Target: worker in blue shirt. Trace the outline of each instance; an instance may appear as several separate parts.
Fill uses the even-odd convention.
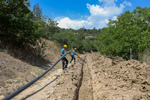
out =
[[[65,72],[65,68],[69,68],[67,66],[68,65],[68,61],[65,56],[64,58],[63,56],[62,61],[62,68]],[[67,45],[64,45],[64,47],[61,51],[60,56],[61,54],[60,58],[61,57],[65,54],[65,50],[67,47]],[[65,64],[66,61],[66,65]],[[64,68],[64,66],[65,66],[65,67]]]
[[[74,54],[75,56],[76,54],[75,55],[76,48],[74,48],[73,52],[71,54],[72,60],[71,58],[70,64],[74,58],[74,62],[76,62]]]

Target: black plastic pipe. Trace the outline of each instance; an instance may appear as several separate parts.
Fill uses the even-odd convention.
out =
[[[82,59],[75,53],[83,62],[86,62]]]

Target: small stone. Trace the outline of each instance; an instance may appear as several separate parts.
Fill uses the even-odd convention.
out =
[[[4,96],[2,95],[0,95],[0,100],[4,98]]]
[[[150,96],[150,92],[149,91],[148,96]]]
[[[50,95],[47,95],[46,98],[50,98]]]

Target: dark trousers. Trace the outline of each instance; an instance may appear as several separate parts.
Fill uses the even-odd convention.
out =
[[[74,58],[74,62],[76,62],[75,57],[76,56],[72,55],[70,56],[72,57],[70,63],[71,63]]]
[[[68,61],[65,57],[63,58],[62,59],[62,64],[63,66],[62,65],[63,69],[67,68],[68,62]],[[65,64],[66,61],[66,66]],[[65,67],[64,68],[64,66],[65,66]]]

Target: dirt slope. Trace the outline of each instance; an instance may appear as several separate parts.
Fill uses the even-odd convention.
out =
[[[2,52],[0,52],[0,77],[1,75],[0,80],[0,95],[4,95],[5,96],[13,92],[22,86],[26,84],[37,76],[38,74],[43,72],[43,70],[37,67],[33,66],[21,61],[21,60],[16,59],[9,55]]]
[[[16,53],[18,52],[17,56],[14,56],[13,52],[10,52],[12,51],[7,48],[9,47],[3,48],[1,46],[0,51],[0,96],[1,98],[8,95],[12,93],[32,80],[43,72],[50,66],[60,58],[60,52],[61,48],[58,47],[54,42],[42,39],[45,41],[47,45],[45,52],[45,55],[47,55],[45,59],[39,59],[35,57],[32,57],[32,55],[29,51],[26,56],[19,51],[21,50],[19,49],[15,49]],[[47,76],[58,69],[62,69],[61,68],[62,65],[60,61],[48,74],[47,75]],[[71,58],[68,54],[67,58],[69,59]],[[25,57],[27,57],[27,60],[29,61],[24,60]]]

